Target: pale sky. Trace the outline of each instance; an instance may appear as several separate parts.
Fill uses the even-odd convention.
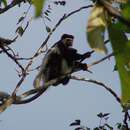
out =
[[[104,89],[99,86],[92,84],[79,81],[72,81],[66,86],[60,85],[56,87],[51,87],[47,92],[42,95],[36,100],[28,104],[20,105],[13,105],[0,115],[0,129],[3,130],[41,130],[73,130],[73,128],[68,125],[76,119],[81,119],[83,125],[87,125],[89,127],[93,127],[97,125],[99,121],[96,115],[101,112],[106,113],[111,113],[111,117],[108,121],[112,124],[114,124],[121,121],[122,119],[121,107],[112,95],[110,94]],[[86,9],[72,16],[63,22],[57,29],[53,34],[51,38],[48,43],[48,45],[52,45],[60,39],[60,37],[63,33],[67,33],[71,34],[75,36],[74,47],[81,53],[91,50],[88,45],[86,38],[86,27],[88,16],[89,16],[88,9]],[[30,57],[41,44],[43,42],[47,35],[42,19],[33,20],[24,35],[15,42],[12,46],[15,50],[20,55],[24,57]],[[82,71],[74,74],[80,77],[90,78],[101,81],[112,88],[120,96],[120,86],[117,72],[112,72],[115,64],[113,58],[111,58],[89,69],[94,72],[91,74]],[[5,55],[0,55],[1,66],[0,69],[0,90],[11,93],[15,87],[19,79],[16,72],[17,67],[14,62]],[[17,27],[16,23],[18,19],[28,7],[24,5],[20,8],[16,7],[3,14],[1,14],[0,19],[0,37],[11,38],[15,37],[15,31]],[[57,6],[52,5],[53,11],[50,16],[53,22],[47,22],[48,26],[53,27],[57,22],[63,15],[64,13],[68,13],[83,6],[88,5],[88,2],[85,0],[65,0],[68,1],[65,7]],[[30,74],[22,85],[20,91],[21,92],[25,91],[32,88],[33,81],[38,71],[35,71],[30,73]],[[91,58],[85,61],[86,63],[90,63],[101,58],[105,56],[105,55],[94,53]],[[38,57],[33,66],[34,67],[38,66],[42,61],[43,55]],[[28,16],[30,18],[33,13],[33,9],[32,7]],[[110,45],[108,43],[109,53],[113,52],[112,51]]]

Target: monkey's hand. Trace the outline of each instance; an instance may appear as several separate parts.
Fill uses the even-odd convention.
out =
[[[83,54],[81,59],[80,62],[81,62],[87,58],[91,57],[91,54],[94,52],[92,51],[88,52],[87,52]]]
[[[91,57],[92,52],[87,52],[84,54],[84,58],[88,58]]]
[[[88,68],[87,64],[83,63],[81,64],[80,65],[82,70],[87,71],[88,69]]]

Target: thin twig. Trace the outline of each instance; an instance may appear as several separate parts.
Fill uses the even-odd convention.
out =
[[[64,14],[62,18],[61,16],[61,18],[56,24],[48,35],[46,39],[42,44],[39,50],[44,47],[52,34],[57,28],[61,23],[69,17],[77,13],[77,12],[81,12],[79,11],[93,7],[93,5],[87,5],[89,6],[85,6],[81,7],[78,9],[69,13],[70,14]]]
[[[118,96],[111,88],[107,86],[103,83],[99,81],[96,80],[83,78],[75,76],[71,76],[71,79],[82,81],[93,83],[100,86],[104,88],[113,95],[118,102],[119,103],[121,104],[121,107],[122,105],[121,100]]]
[[[7,46],[6,47],[7,49],[5,50],[10,50],[11,51],[13,56],[15,57],[16,55],[14,51],[11,47]]]
[[[114,53],[112,53],[108,55],[99,60],[95,61],[92,63],[88,65],[88,69],[89,68],[94,65],[98,64],[107,59],[111,57],[112,56],[114,56]]]
[[[127,110],[124,115],[124,120],[123,121],[126,128],[126,130],[129,130],[129,127],[127,122],[129,114]]]
[[[6,56],[8,56],[21,68],[22,72],[24,72],[24,68],[22,66],[15,58],[15,57],[10,54],[7,50],[7,49],[4,48],[6,47],[1,46],[0,47],[3,51],[4,52],[8,55]]]
[[[24,0],[13,0],[13,2],[3,8],[0,9],[0,14],[1,14],[14,7],[22,2],[26,1]]]

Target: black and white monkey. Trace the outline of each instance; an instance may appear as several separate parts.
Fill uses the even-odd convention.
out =
[[[73,48],[72,48],[74,37],[73,35],[68,34],[64,34],[60,37],[62,38],[50,48],[52,49],[49,49],[44,58],[39,72],[34,81],[34,88],[38,88],[45,85],[43,84],[46,83],[51,80],[67,74],[70,73],[74,72],[77,70],[82,70],[87,71],[87,64],[83,63],[80,62],[80,60],[90,57],[91,54],[89,52],[82,54],[77,53],[77,50]],[[65,85],[69,82],[69,77],[67,76],[63,77],[65,78],[59,79],[55,84],[54,82],[53,86],[59,85],[61,82],[64,86]],[[41,85],[42,84],[44,85]]]

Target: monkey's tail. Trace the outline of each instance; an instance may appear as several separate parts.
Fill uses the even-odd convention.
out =
[[[24,104],[29,103],[33,101],[43,94],[47,89],[48,88],[42,88],[41,90],[36,93],[36,90],[30,90],[26,92],[19,96],[18,100],[17,98],[16,101],[12,104]],[[35,95],[25,99],[21,99],[26,97],[28,96],[28,93],[33,93],[31,94],[37,93]],[[21,97],[22,97],[23,98],[21,98]],[[20,100],[19,101],[19,99],[20,99]]]

